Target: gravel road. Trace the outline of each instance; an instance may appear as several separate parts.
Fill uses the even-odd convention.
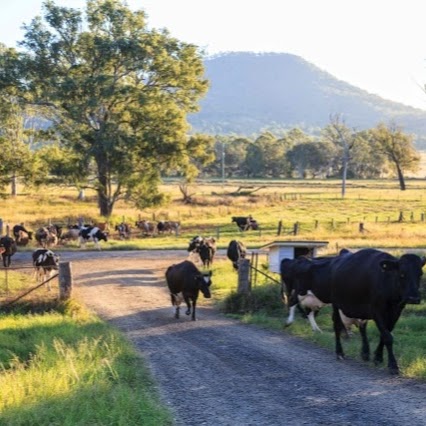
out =
[[[387,425],[426,425],[426,384],[389,375],[355,360],[337,361],[333,353],[282,332],[270,331],[229,319],[217,312],[211,303],[200,296],[198,321],[193,322],[184,314],[179,321],[174,318],[164,278],[167,266],[187,258],[187,251],[170,251],[96,252],[61,252],[62,261],[71,261],[76,287],[76,295],[103,318],[109,321],[122,331],[147,361],[164,401],[174,413],[176,425],[240,426],[257,425]]]

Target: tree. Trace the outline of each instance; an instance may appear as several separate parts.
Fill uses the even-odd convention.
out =
[[[327,176],[328,173],[335,155],[335,147],[330,142],[324,141],[313,141],[309,142],[304,142],[297,144],[287,152],[286,157],[290,163],[293,170],[295,170],[299,177],[303,177],[304,178],[310,176],[315,177],[319,175]]]
[[[350,158],[350,153],[356,141],[356,133],[348,128],[339,114],[330,115],[330,123],[323,131],[323,137],[335,145],[339,151],[339,161],[341,166],[342,180],[341,195],[344,199],[346,192],[346,182],[348,169]]]
[[[187,136],[189,128],[186,118],[188,113],[197,111],[199,99],[207,92],[209,82],[205,79],[201,54],[196,46],[178,41],[165,30],[148,30],[144,11],[131,11],[121,0],[88,0],[84,14],[75,9],[56,6],[52,0],[44,2],[44,17],[36,17],[25,28],[24,40],[20,44],[23,50],[18,54],[11,49],[0,56],[0,91],[18,88],[23,101],[47,106],[55,113],[53,124],[63,146],[75,153],[83,163],[94,165],[93,187],[97,191],[100,214],[109,217],[117,200],[128,199],[140,208],[162,201],[158,188],[162,171],[177,167],[185,158],[190,140]]]
[[[398,127],[393,123],[387,126],[381,122],[375,129],[372,129],[374,139],[375,139],[378,145],[378,149],[386,156],[388,160],[395,168],[401,191],[406,189],[404,174],[404,171],[415,171],[418,169],[420,161],[420,157],[413,145],[413,136],[403,133],[402,129]]]
[[[31,127],[27,124],[31,115],[31,111],[22,107],[18,102],[16,98],[12,96],[0,96],[0,187],[3,188],[10,184],[11,192],[12,196],[18,196],[18,181],[20,180],[27,185],[40,183],[43,175],[43,170],[41,165],[31,148],[32,134]]]

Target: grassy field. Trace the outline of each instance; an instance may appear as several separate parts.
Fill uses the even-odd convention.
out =
[[[346,198],[341,197],[340,181],[309,181],[303,180],[281,181],[260,181],[238,181],[219,183],[200,183],[190,189],[196,203],[189,205],[183,204],[176,184],[163,185],[162,190],[169,195],[169,203],[159,208],[139,211],[122,202],[117,203],[113,216],[109,219],[111,239],[102,248],[107,249],[185,248],[189,238],[195,235],[216,236],[219,240],[219,246],[225,247],[232,238],[242,239],[249,247],[255,248],[277,239],[313,239],[329,241],[329,251],[333,252],[341,247],[426,247],[426,224],[425,220],[426,204],[426,180],[407,180],[407,191],[399,191],[396,181],[348,181]],[[49,223],[75,224],[81,216],[87,222],[97,223],[106,221],[98,215],[95,194],[88,192],[85,201],[77,201],[76,191],[58,187],[23,193],[15,198],[6,198],[1,203],[0,216],[5,224],[12,226],[23,221],[29,229],[34,230]],[[139,233],[134,227],[132,239],[121,242],[113,227],[124,220],[132,225],[139,219],[158,220],[177,220],[181,222],[180,236],[172,235],[141,238]],[[231,220],[232,216],[251,214],[260,224],[260,231],[251,231],[241,234]],[[282,221],[282,234],[277,236],[278,224]],[[298,235],[293,234],[294,226],[298,222]],[[77,247],[71,243],[68,248]],[[359,231],[362,222],[363,232]]]

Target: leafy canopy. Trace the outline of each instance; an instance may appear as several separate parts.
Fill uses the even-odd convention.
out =
[[[131,11],[124,2],[117,0],[88,0],[84,13],[76,9],[56,6],[53,1],[49,0],[43,4],[43,17],[36,17],[26,26],[24,40],[19,44],[23,50],[19,53],[10,49],[0,57],[0,90],[18,90],[23,101],[48,106],[53,112],[53,122],[62,146],[74,152],[83,164],[93,164],[95,172],[93,184],[98,193],[100,213],[109,217],[116,201],[122,198],[134,201],[140,207],[161,201],[158,189],[161,172],[173,168],[191,171],[193,162],[186,154],[188,148],[195,155],[209,148],[203,144],[212,142],[205,138],[188,139],[187,113],[197,111],[199,99],[205,94],[208,88],[200,53],[195,45],[181,42],[170,36],[167,30],[148,29],[144,11]],[[188,146],[190,140],[201,144],[200,147]],[[79,171],[89,173],[90,167]]]

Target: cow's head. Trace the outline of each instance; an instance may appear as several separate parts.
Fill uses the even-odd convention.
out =
[[[210,286],[212,283],[211,278],[212,274],[212,270],[208,272],[204,272],[200,274],[195,276],[195,281],[196,279],[197,286],[202,293],[205,298],[210,298],[211,296],[210,290]]]
[[[106,232],[98,231],[97,235],[96,236],[98,240],[103,240],[107,242],[108,240],[108,236]]]
[[[190,242],[187,250],[190,252],[197,250],[200,246],[203,241],[203,238],[200,236],[195,236]]]
[[[380,264],[382,270],[394,273],[397,277],[398,289],[403,303],[412,304],[419,304],[421,299],[419,289],[421,276],[423,275],[422,269],[426,262],[426,258],[411,254],[404,254],[400,259],[393,260],[393,259],[381,261]]]

